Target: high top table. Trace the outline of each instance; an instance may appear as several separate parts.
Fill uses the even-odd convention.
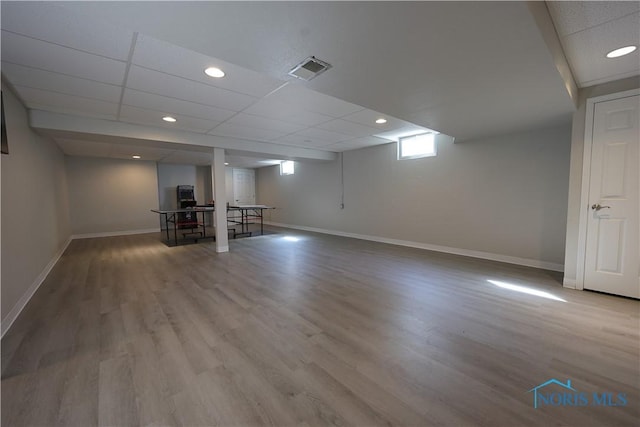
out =
[[[183,233],[186,237],[186,234],[200,234],[202,239],[206,238],[206,229],[205,214],[208,212],[214,212],[214,207],[195,207],[193,208],[189,208],[169,210],[163,210],[151,209],[151,211],[160,215],[161,220],[164,218],[165,229],[167,238],[167,241],[170,241],[169,231],[170,227],[169,224],[173,223],[174,238],[174,242],[177,247],[178,244],[177,231],[179,225],[183,225],[185,229],[191,229],[191,233]],[[179,221],[179,213],[195,213],[196,221],[183,222]],[[202,223],[197,218],[199,213],[202,213]],[[198,238],[194,238],[195,242],[197,242]],[[196,229],[199,231],[194,232]]]
[[[264,210],[275,209],[275,208],[264,205],[237,205],[233,206],[229,206],[228,211],[240,211],[240,220],[238,221],[237,217],[230,219],[228,217],[228,223],[241,226],[241,233],[237,233],[234,228],[234,238],[238,235],[247,235],[251,236],[252,232],[249,231],[248,226],[256,222],[249,222],[259,219],[261,235],[263,234],[263,218]]]
[[[177,230],[181,224],[178,213],[195,213],[196,217],[196,222],[181,223],[191,229],[191,233],[182,233],[185,234],[200,234],[202,239],[206,238],[205,214],[211,212],[215,212],[215,205],[198,205],[193,208],[167,210],[151,209],[152,212],[158,213],[164,222],[167,240],[170,241],[170,224],[173,224],[174,244],[178,246]],[[250,224],[255,224],[258,219],[260,224],[260,234],[262,235],[264,231],[264,210],[276,209],[265,205],[235,205],[227,207],[227,212],[240,212],[240,217],[227,218],[227,223],[233,225],[233,237],[244,235],[252,236],[252,232],[248,230]],[[198,221],[197,216],[202,213],[202,222]],[[240,226],[240,233],[235,228],[236,226]],[[198,238],[193,239],[196,243]],[[214,238],[216,236],[209,236]]]

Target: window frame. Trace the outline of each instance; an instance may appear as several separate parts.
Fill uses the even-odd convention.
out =
[[[281,176],[285,176],[294,175],[295,173],[295,162],[291,160],[285,160],[287,161],[282,161],[280,164],[280,174]],[[290,172],[286,171],[285,170],[285,164],[290,164],[291,166],[291,170]]]
[[[407,160],[423,158],[429,157],[433,157],[437,156],[437,151],[436,132],[427,132],[425,133],[410,135],[398,138],[397,147],[397,160]],[[402,148],[403,142],[410,139],[413,139],[427,135],[431,136],[433,145],[433,150],[429,152],[420,153],[420,154],[409,155],[403,156],[402,153],[403,149]]]

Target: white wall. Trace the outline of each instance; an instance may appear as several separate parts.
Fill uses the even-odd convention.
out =
[[[69,218],[67,183],[64,155],[54,142],[33,132],[29,127],[26,109],[10,89],[3,84],[2,87],[10,155],[1,155],[1,285],[2,332],[4,333],[19,311],[46,275],[65,247],[71,234]]]
[[[278,166],[257,170],[257,202],[279,207],[271,213],[271,222],[310,227],[436,246],[482,252],[533,261],[530,265],[542,265],[559,268],[564,259],[564,243],[569,171],[570,129],[568,125],[493,138],[474,140],[456,144],[439,140],[437,157],[396,161],[396,144],[388,144],[344,153],[345,210],[340,210],[340,162],[322,163],[296,163],[296,175],[280,176]]]
[[[570,177],[569,186],[566,243],[566,251],[564,277],[564,281],[567,286],[574,286],[576,281],[578,244],[579,218],[581,206],[580,200],[582,183],[584,144],[586,115],[586,103],[589,98],[640,88],[640,77],[634,77],[585,88],[579,90],[579,106],[573,117],[571,144]]]
[[[160,209],[170,210],[178,208],[177,203],[177,192],[176,187],[179,185],[194,185],[195,200],[200,204],[205,204],[213,199],[212,192],[212,186],[211,167],[179,164],[168,164],[158,163],[157,168],[158,172],[158,193]],[[206,215],[207,224],[211,224],[212,219],[210,215]],[[165,226],[161,220],[161,227]]]
[[[157,166],[158,182],[158,196],[160,209],[177,209],[177,192],[176,187],[179,185],[193,185],[196,199],[200,203],[205,201],[198,198],[199,186],[197,182],[197,173],[196,166],[192,165],[170,164],[163,164],[159,163]]]
[[[195,192],[196,200],[201,204],[206,204],[213,200],[213,194],[212,181],[211,166],[196,166],[196,183]]]
[[[157,209],[159,205],[156,163],[147,161],[80,157],[66,157],[69,188],[69,203],[71,215],[72,234],[76,235],[158,229],[158,215],[150,212],[150,209]]]

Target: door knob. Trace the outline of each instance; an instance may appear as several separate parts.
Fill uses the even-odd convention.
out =
[[[594,210],[598,211],[602,209],[609,208],[611,207],[609,206],[602,206],[599,204],[594,204],[590,207]]]

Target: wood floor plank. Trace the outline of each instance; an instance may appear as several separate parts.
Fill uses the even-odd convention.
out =
[[[137,415],[140,425],[175,425],[176,421],[174,417],[175,409],[170,393],[168,381],[152,337],[148,334],[142,334],[137,336],[129,342],[127,347],[131,373],[135,396]]]
[[[99,364],[95,361],[99,359],[99,352],[94,350],[80,353],[70,360],[67,378],[64,385],[64,389],[61,395],[60,407],[58,413],[57,420],[57,424],[61,426],[93,426],[98,425],[99,368]]]
[[[2,426],[43,426],[375,426],[637,426],[640,420],[640,301],[562,288],[559,273],[347,238],[272,228],[269,235],[230,241],[231,253],[217,254],[213,242],[167,247],[157,233],[74,240],[2,340]],[[578,392],[625,394],[628,405],[613,407],[592,404],[582,407],[547,406],[534,409],[531,389],[552,378],[571,382]],[[551,300],[495,286],[489,279],[542,290],[563,300]],[[295,243],[281,238],[285,232],[300,237]]]
[[[101,427],[114,426],[134,426],[139,425],[139,416],[136,403],[136,397],[128,355],[124,355],[104,360],[100,363],[99,373],[98,416],[98,425]]]

